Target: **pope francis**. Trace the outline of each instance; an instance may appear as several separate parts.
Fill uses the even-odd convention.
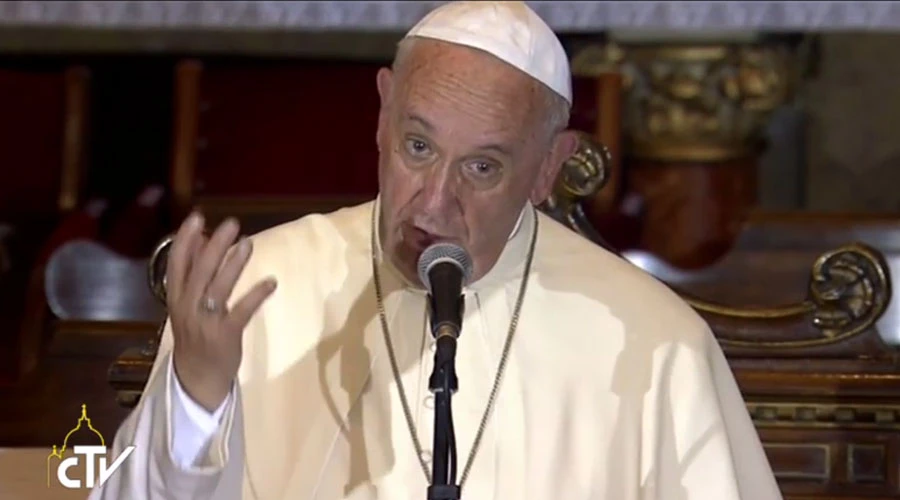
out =
[[[378,198],[363,205],[302,218],[236,242],[238,225],[228,220],[206,238],[201,215],[191,215],[176,233],[169,257],[167,276],[169,320],[143,398],[117,432],[111,455],[133,444],[134,453],[104,485],[93,490],[90,499],[339,500],[424,499],[431,479],[434,401],[428,386],[434,360],[427,294],[416,270],[419,255],[434,242],[454,242],[470,254],[474,272],[464,287],[464,317],[455,363],[460,386],[452,401],[462,499],[669,500],[780,500],[773,474],[723,354],[704,322],[670,290],[626,261],[602,249],[532,208],[548,198],[562,163],[576,150],[576,137],[567,127],[572,95],[567,56],[553,31],[523,2],[478,2],[446,3],[423,18],[400,43],[393,66],[379,71],[376,82],[381,104],[376,140],[380,153]]]

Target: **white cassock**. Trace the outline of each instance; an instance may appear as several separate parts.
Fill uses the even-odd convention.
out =
[[[459,389],[452,402],[460,470],[467,458],[489,397],[518,293],[533,232],[539,229],[533,266],[517,329],[496,402],[462,493],[463,499],[670,500],[773,500],[781,497],[768,462],[726,360],[706,324],[676,294],[637,268],[528,206],[496,266],[485,277],[465,290],[465,316],[456,359]],[[216,416],[200,410],[182,393],[171,368],[172,333],[166,329],[144,396],[115,436],[113,457],[129,444],[137,448],[119,471],[92,494],[91,499],[420,500],[426,498],[427,480],[414,447],[393,374],[378,315],[371,256],[371,218],[378,201],[324,215],[311,215],[253,236],[254,253],[231,299],[242,296],[252,285],[270,275],[278,278],[279,286],[245,330],[243,360],[234,391]],[[433,366],[432,337],[427,327],[426,294],[406,284],[376,248],[390,333],[418,437],[429,461],[434,413],[428,382]]]

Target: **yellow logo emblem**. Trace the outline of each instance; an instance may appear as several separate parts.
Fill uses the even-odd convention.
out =
[[[59,462],[56,466],[56,476],[61,485],[68,489],[93,488],[95,483],[101,485],[116,471],[133,451],[135,446],[127,446],[109,467],[107,467],[107,450],[104,437],[98,430],[93,427],[90,419],[87,415],[87,408],[83,403],[81,416],[78,420],[76,426],[67,433],[61,447],[53,446],[51,451],[47,458],[47,487],[51,487],[51,472],[54,468],[52,464],[53,459],[57,458]],[[69,439],[75,432],[85,429],[97,436],[100,445],[87,446],[77,445],[72,447],[73,456],[66,457],[66,452],[69,448]],[[84,480],[70,478],[68,474],[70,468],[77,466],[81,460],[81,456],[86,458]],[[94,463],[95,455],[99,460],[99,483],[96,479]]]

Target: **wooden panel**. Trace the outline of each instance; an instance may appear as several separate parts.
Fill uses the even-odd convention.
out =
[[[195,205],[205,216],[210,230],[215,227],[227,217],[234,217],[240,222],[242,234],[252,234],[301,217],[311,213],[327,213],[341,208],[363,203],[372,197],[363,195],[353,196],[318,196],[312,195],[293,198],[204,197],[197,199]]]
[[[827,444],[815,443],[775,443],[769,442],[764,444],[764,447],[776,477],[782,484],[797,481],[804,481],[820,483],[825,483],[830,479],[831,473],[830,469],[832,449]]]
[[[115,390],[107,384],[109,368],[119,354],[132,345],[145,345],[155,334],[158,326],[151,324],[116,322],[64,322],[50,327],[55,330],[55,340],[42,360],[41,371],[15,387],[0,389],[0,405],[3,409],[0,419],[0,447],[39,446],[50,448],[54,444],[58,445],[80,416],[82,403],[87,405],[94,427],[110,440],[129,411],[117,403]]]
[[[821,498],[897,498],[900,493],[897,470],[900,460],[900,439],[896,431],[874,430],[847,431],[836,427],[829,429],[818,429],[799,426],[776,428],[760,425],[760,434],[765,444],[766,452],[785,495],[790,496]]]
[[[35,212],[47,214],[56,212],[60,181],[60,171],[63,158],[64,106],[64,77],[61,69],[35,70],[15,70],[0,68],[0,154],[0,170],[3,176],[0,186],[0,215],[21,214]],[[29,175],[16,175],[24,172]]]
[[[198,154],[195,183],[195,196],[284,197],[310,195],[374,195],[377,190],[377,150],[375,140],[379,102],[375,84],[378,64],[303,62],[290,62],[217,65],[213,63],[205,64],[200,82]]]
[[[849,444],[847,455],[847,469],[848,481],[852,484],[883,483],[889,479],[888,470],[889,464],[888,455],[889,451],[887,446],[883,444]]]

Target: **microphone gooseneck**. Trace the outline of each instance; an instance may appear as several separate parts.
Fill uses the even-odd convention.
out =
[[[431,330],[436,342],[433,372],[429,381],[429,389],[435,395],[434,436],[432,482],[427,491],[427,500],[460,500],[460,487],[456,484],[457,458],[451,399],[459,387],[455,369],[457,340],[461,333],[464,304],[462,290],[472,275],[472,260],[461,246],[450,243],[437,243],[428,247],[419,258],[418,269],[420,279],[428,291],[431,316]]]

